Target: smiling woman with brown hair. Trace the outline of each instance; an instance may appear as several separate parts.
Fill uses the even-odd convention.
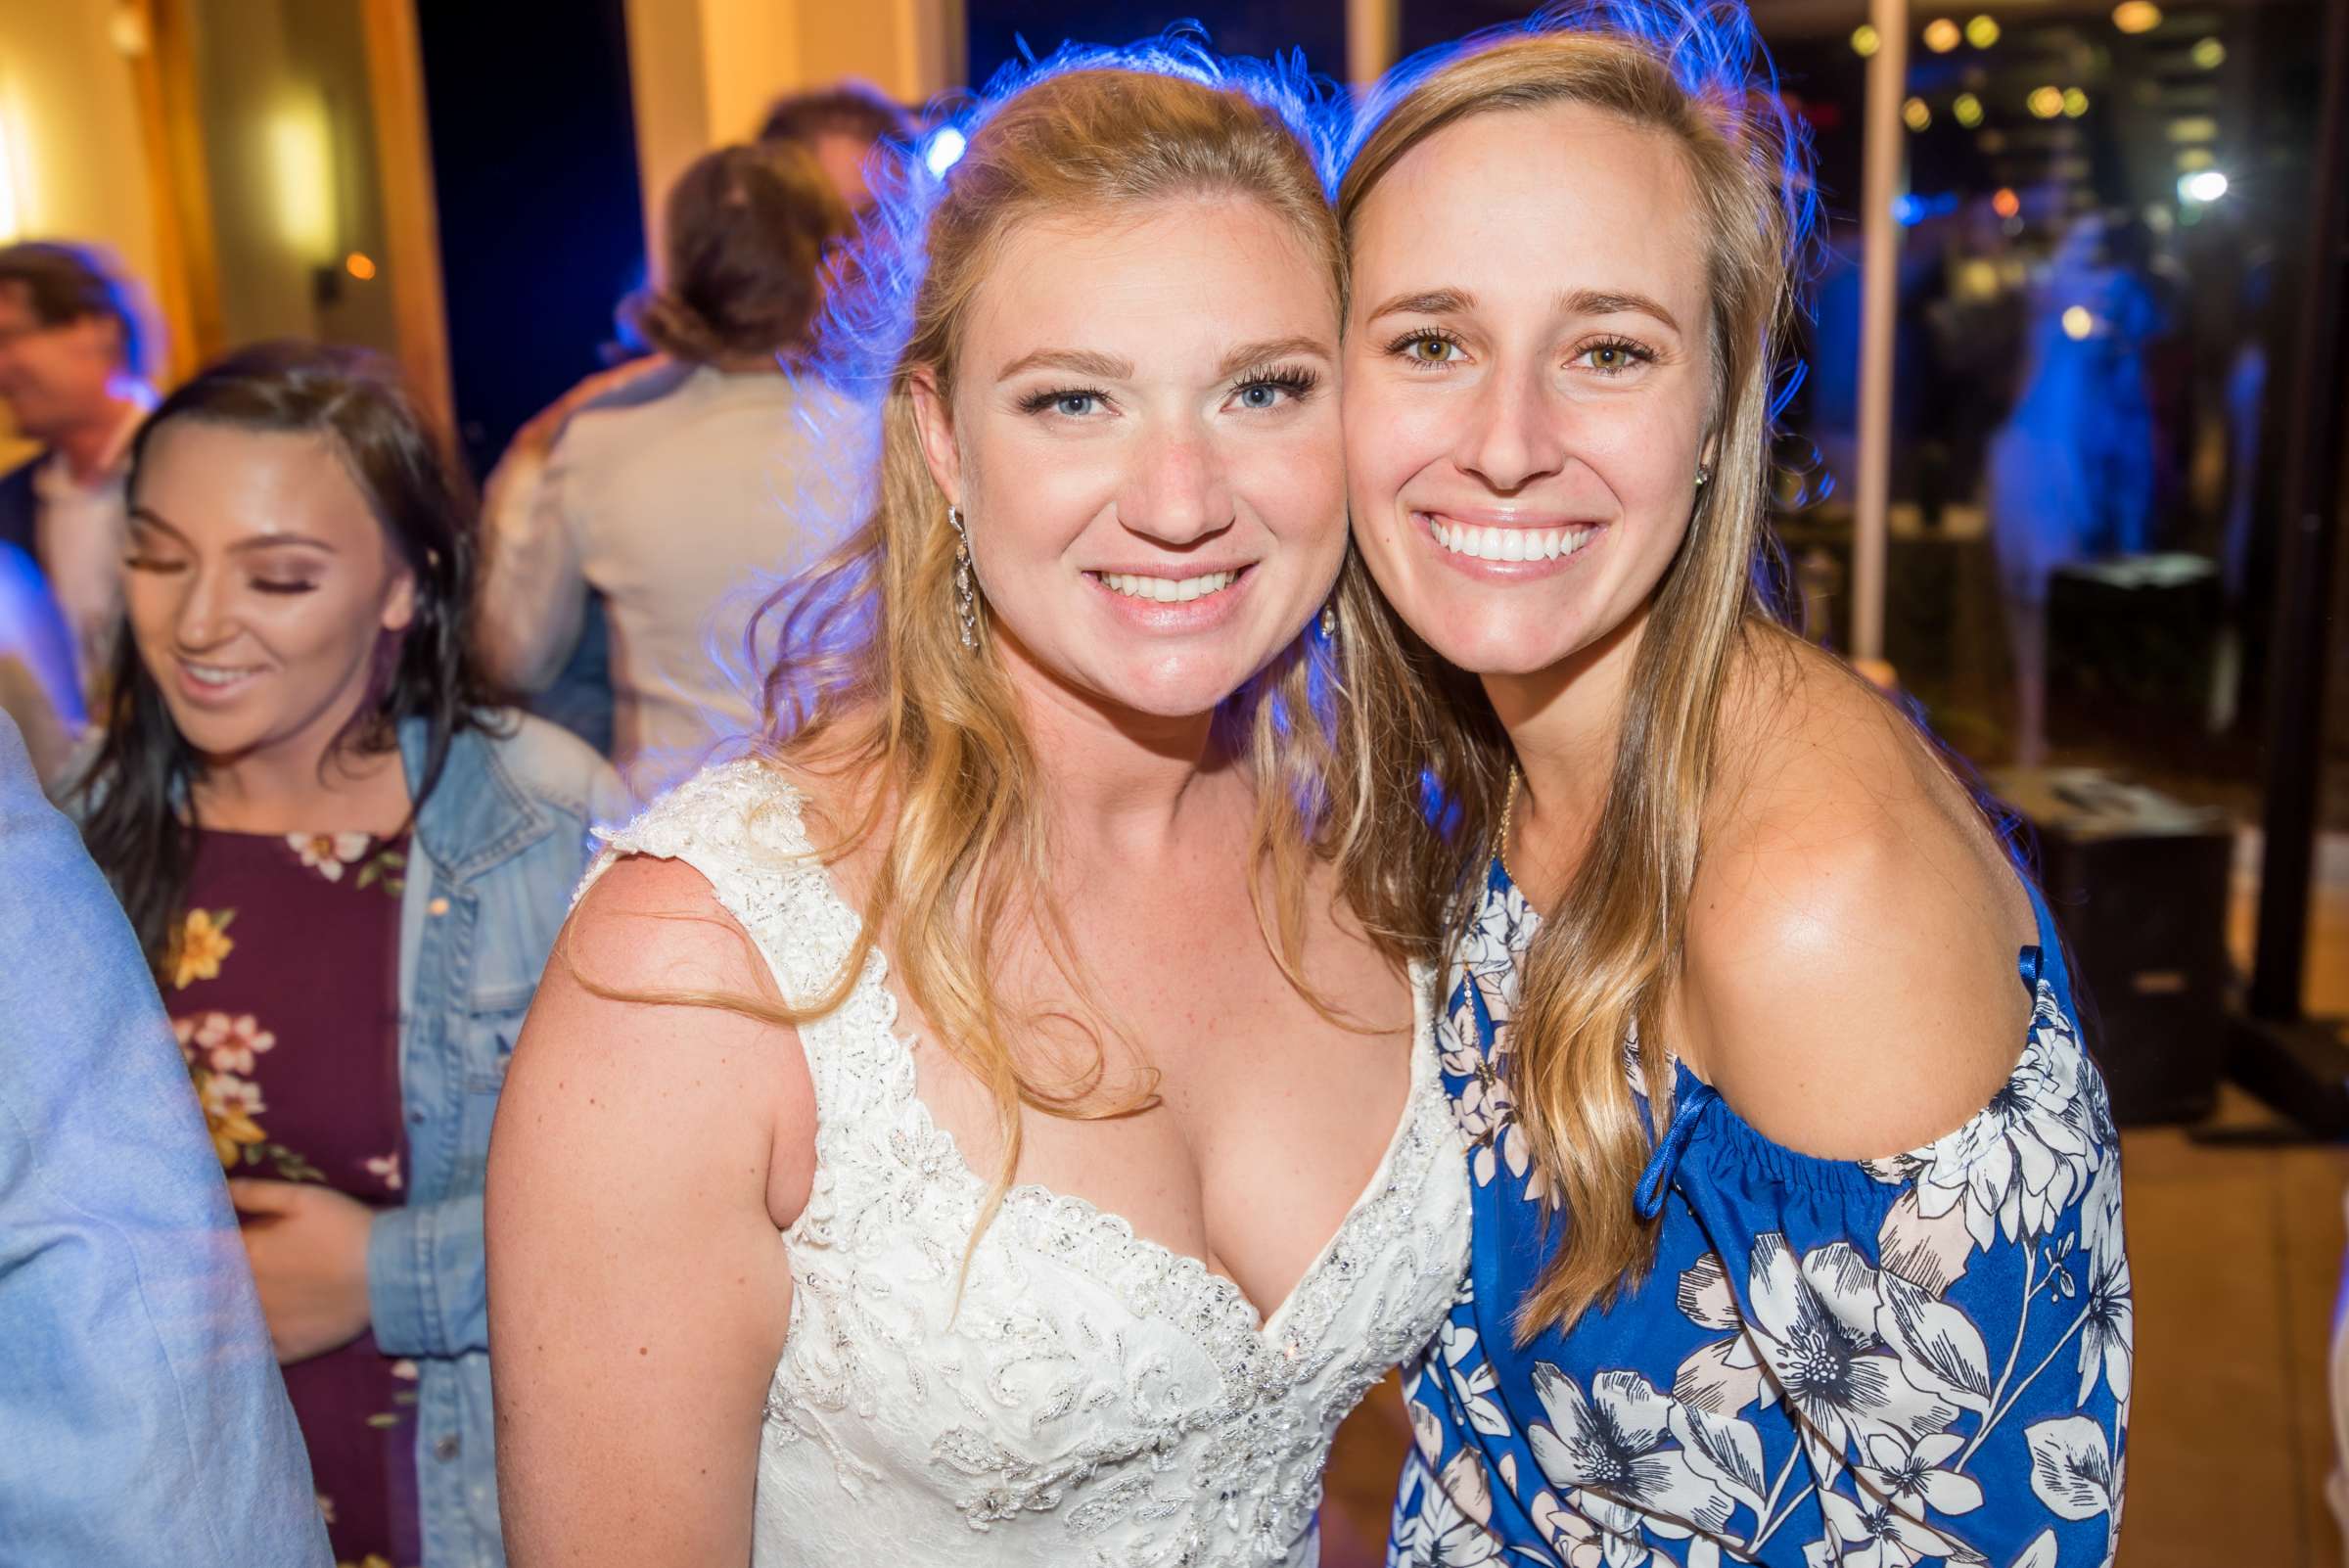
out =
[[[583,860],[586,825],[618,805],[612,771],[568,734],[492,707],[464,651],[474,563],[470,511],[438,443],[384,364],[355,351],[277,344],[244,351],[201,374],[159,406],[132,445],[126,616],[102,748],[80,792],[85,843],[122,899],[163,992],[243,1222],[243,1235],[341,1561],[501,1562],[487,1380],[481,1175],[504,1064]]]

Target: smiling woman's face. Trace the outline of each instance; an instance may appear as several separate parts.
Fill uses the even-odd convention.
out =
[[[1636,616],[1663,577],[1688,528],[1711,392],[1705,251],[1692,179],[1669,138],[1588,105],[1564,104],[1479,114],[1434,133],[1400,159],[1360,205],[1352,236],[1352,314],[1347,324],[1345,438],[1355,536],[1381,588],[1402,617],[1443,657],[1476,674],[1530,674],[1560,665]]]
[[[142,460],[132,505],[124,597],[130,633],[183,738],[213,764],[284,748],[325,750],[365,699],[380,639],[406,628],[414,612],[413,577],[392,553],[388,536],[327,437],[254,430],[184,417],[156,432]]]
[[[1296,636],[1329,592],[1344,553],[1346,526],[1337,392],[1338,307],[1328,268],[1287,219],[1252,198],[1198,198],[1124,215],[1029,223],[1009,236],[973,300],[949,400],[919,398],[925,453],[942,490],[963,512],[990,628],[1011,663],[1105,706],[1170,718],[1210,713]]]

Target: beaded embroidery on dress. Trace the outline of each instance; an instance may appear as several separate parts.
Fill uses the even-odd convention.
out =
[[[1431,977],[1418,973],[1410,1092],[1383,1160],[1333,1238],[1265,1323],[1235,1284],[1085,1201],[1030,1184],[1013,1187],[975,1252],[957,1313],[956,1276],[987,1188],[915,1094],[915,1040],[899,1036],[884,958],[876,951],[838,1009],[799,1029],[817,1100],[816,1168],[806,1209],[782,1236],[796,1280],[786,1346],[769,1390],[758,1475],[754,1561],[760,1568],[881,1561],[999,1565],[1306,1565],[1315,1561],[1323,1465],[1337,1425],[1374,1382],[1434,1334],[1462,1275],[1469,1215],[1462,1145],[1437,1072]],[[808,845],[796,789],[769,768],[747,761],[707,768],[614,833],[581,890],[622,853],[679,859],[699,870],[766,957],[786,997],[810,999],[833,984],[859,925]]]

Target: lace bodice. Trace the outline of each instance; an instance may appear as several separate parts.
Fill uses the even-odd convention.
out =
[[[1338,1423],[1388,1367],[1422,1345],[1442,1319],[1464,1266],[1468,1200],[1462,1147],[1437,1074],[1429,976],[1418,975],[1410,1091],[1394,1136],[1369,1184],[1288,1299],[1264,1323],[1236,1285],[1082,1200],[1030,1184],[1013,1187],[973,1255],[957,1310],[957,1275],[988,1187],[915,1094],[917,1041],[899,1036],[884,957],[874,952],[840,1007],[799,1029],[816,1097],[816,1168],[806,1208],[782,1237],[796,1282],[785,1350],[769,1390],[757,1484],[756,1565],[887,1562],[957,1564],[1289,1565],[1313,1563],[1324,1458]],[[833,984],[860,927],[808,845],[795,789],[761,764],[736,761],[698,774],[615,834],[588,880],[625,853],[680,859],[701,873],[764,954],[786,997],[811,999]]]

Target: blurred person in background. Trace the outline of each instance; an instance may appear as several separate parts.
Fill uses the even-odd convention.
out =
[[[492,675],[524,691],[543,691],[562,672],[581,635],[591,587],[603,596],[612,630],[613,756],[633,786],[646,791],[671,772],[689,771],[710,739],[751,728],[754,703],[728,668],[757,669],[741,648],[762,576],[792,571],[825,546],[846,511],[826,476],[856,469],[852,454],[874,439],[874,415],[813,375],[806,359],[831,248],[849,234],[850,216],[812,156],[792,144],[721,147],[690,165],[669,195],[659,285],[624,307],[626,320],[663,354],[661,363],[611,382],[567,416],[534,482],[496,488],[487,522],[487,576],[479,646]]]
[[[2096,213],[2070,228],[2034,292],[2027,365],[2012,412],[1989,440],[1988,512],[2017,676],[2016,763],[2036,767],[2046,759],[2047,606],[2052,578],[2066,565],[2104,556],[2141,553],[2151,546],[2157,444],[2146,371],[2149,346],[2164,327],[2159,302],[2134,248]]]
[[[16,727],[0,714],[0,1339],[9,1360],[0,1384],[0,1563],[8,1568],[144,1568],[159,1561],[198,1568],[322,1563],[327,1549],[299,1435],[269,1344],[225,1192],[138,945],[69,822],[46,804]]]
[[[782,97],[771,106],[758,137],[759,144],[797,150],[812,158],[854,221],[874,208],[873,174],[892,164],[887,148],[910,143],[915,125],[904,110],[869,84],[847,79],[834,85]],[[608,351],[638,354],[585,378],[517,432],[484,486],[484,513],[492,538],[510,534],[501,519],[527,519],[536,506],[550,452],[574,414],[601,399],[620,393],[637,378],[670,368],[669,356],[623,318],[622,341]],[[603,593],[591,584],[581,608],[579,630],[564,663],[532,686],[529,709],[569,728],[608,756],[615,751],[615,696],[609,605]],[[527,532],[527,525],[517,525],[511,532]]]
[[[117,564],[124,538],[123,476],[131,436],[155,396],[143,378],[146,342],[128,283],[91,248],[61,243],[29,242],[0,248],[0,400],[17,432],[41,447],[35,456],[0,477],[0,573],[12,587],[0,609],[0,643],[7,647],[6,708],[21,721],[38,762],[55,759],[57,737],[77,733],[106,669],[120,612]],[[57,668],[48,612],[42,608],[28,563],[61,616],[68,635],[69,669]]]
[[[465,641],[476,557],[470,510],[444,452],[385,366],[357,350],[271,344],[231,356],[166,398],[130,448],[126,614],[100,748],[76,798],[91,853],[113,883],[159,981],[223,1167],[339,1561],[481,1565],[502,1563],[494,1480],[481,1192],[489,1130],[507,1056],[582,866],[589,820],[617,803],[611,769],[569,734],[494,707]]]
[[[873,175],[889,166],[886,159],[875,161],[874,154],[889,144],[909,144],[915,129],[906,111],[870,84],[849,79],[829,87],[779,98],[770,108],[756,139],[762,145],[793,145],[810,154],[852,216],[861,220],[874,206]]]

